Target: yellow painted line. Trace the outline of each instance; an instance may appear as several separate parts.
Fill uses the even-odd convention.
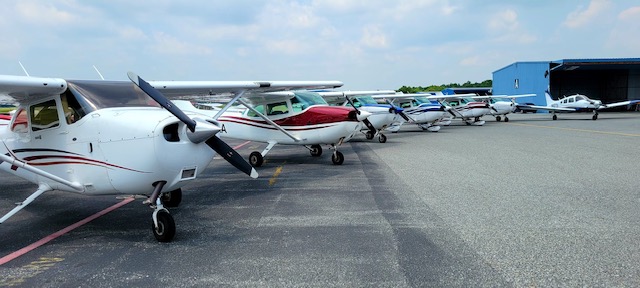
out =
[[[277,178],[281,173],[283,169],[283,166],[280,166],[276,168],[276,170],[273,175],[270,179],[269,182],[269,186],[270,186],[274,185],[277,179]]]
[[[514,123],[510,122],[506,124],[514,125],[531,127],[544,128],[548,128],[564,130],[570,131],[583,132],[600,134],[611,135],[623,136],[634,137],[640,137],[640,134],[624,133],[619,132],[603,131],[596,130],[580,129],[573,128],[557,127],[552,126],[536,125],[532,124]]]
[[[0,287],[8,287],[17,286],[23,284],[27,279],[32,278],[41,273],[55,266],[55,264],[64,261],[64,258],[56,257],[40,257],[39,259],[28,264],[20,268],[21,272],[19,276],[9,276],[6,278],[0,277]]]

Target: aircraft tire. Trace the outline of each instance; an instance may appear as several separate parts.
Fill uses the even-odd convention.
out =
[[[336,151],[332,156],[332,160],[333,164],[338,165],[342,165],[344,161],[344,157],[343,155],[340,151]]]
[[[322,148],[321,146],[316,144],[311,146],[311,151],[310,149],[311,156],[318,157],[322,155]]]
[[[504,121],[505,122],[509,122],[509,118],[505,116]]]
[[[366,139],[370,140],[373,139],[374,135],[371,131],[368,131],[365,133]]]
[[[260,152],[255,151],[251,153],[249,157],[249,162],[251,166],[256,167],[261,167],[264,161],[264,157],[262,156]]]
[[[166,211],[161,210],[157,212],[158,229],[156,228],[152,220],[152,230],[155,237],[157,241],[162,242],[169,242],[173,239],[175,235],[176,229],[175,223],[173,217]]]
[[[554,114],[552,118],[553,120],[557,120],[557,115]]]
[[[385,143],[387,141],[387,137],[383,134],[380,134],[379,137],[379,139],[378,139],[380,143]]]
[[[598,115],[596,114],[595,113],[592,117],[592,120],[597,120],[598,119]]]
[[[163,193],[161,197],[162,197],[162,201],[163,205],[170,208],[173,207],[178,207],[181,202],[182,198],[182,191],[181,189],[177,189],[166,193]]]
[[[497,122],[500,122],[502,118],[500,117],[502,116],[497,116],[495,117]],[[505,116],[505,123],[507,121]]]

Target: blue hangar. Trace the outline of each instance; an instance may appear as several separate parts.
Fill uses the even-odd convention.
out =
[[[533,93],[538,96],[518,99],[520,103],[529,102],[538,105],[546,105],[544,92],[548,90],[554,100],[562,97],[579,93],[593,99],[599,99],[604,103],[608,103],[631,100],[640,99],[640,58],[620,58],[618,59],[567,59],[552,61],[516,62],[493,72],[493,95],[509,94],[508,95]],[[620,110],[626,110],[626,107],[620,107]]]

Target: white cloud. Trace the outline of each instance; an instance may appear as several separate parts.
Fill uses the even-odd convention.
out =
[[[375,48],[377,49],[384,48],[388,47],[387,38],[383,32],[379,28],[374,26],[365,27],[363,33],[360,43],[365,46],[371,48]]]
[[[580,28],[585,26],[594,21],[597,21],[597,17],[610,7],[612,3],[610,0],[592,0],[586,9],[582,6],[579,7],[568,15],[563,24],[564,25],[570,28]]]

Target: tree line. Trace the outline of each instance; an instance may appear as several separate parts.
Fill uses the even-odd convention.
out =
[[[457,83],[443,84],[439,85],[421,86],[403,86],[396,90],[405,93],[414,93],[430,91],[441,91],[446,88],[462,88],[485,87],[492,87],[492,80],[486,80],[479,83],[478,82],[472,83],[468,81],[462,84]]]

